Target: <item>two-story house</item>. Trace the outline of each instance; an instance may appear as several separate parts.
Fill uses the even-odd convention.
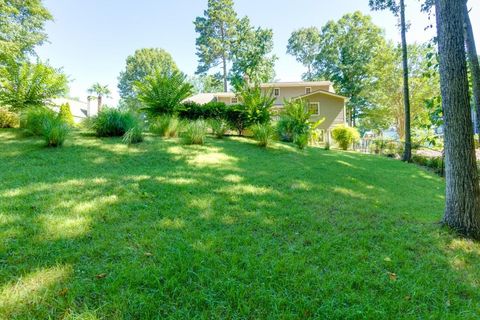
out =
[[[308,108],[311,114],[311,121],[315,122],[325,117],[325,121],[317,128],[324,133],[329,133],[332,128],[338,125],[346,124],[346,102],[349,100],[346,97],[336,94],[333,85],[330,81],[315,81],[311,82],[280,82],[266,83],[261,85],[262,90],[267,94],[272,94],[275,98],[274,107],[274,111],[281,112],[286,101],[301,99],[308,103]],[[228,92],[224,93],[204,93],[193,96],[186,100],[203,104],[213,101],[225,102],[227,105],[241,103],[240,98],[236,96],[234,92]]]

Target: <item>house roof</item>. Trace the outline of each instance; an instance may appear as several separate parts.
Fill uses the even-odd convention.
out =
[[[329,81],[313,81],[307,82],[300,81],[296,82],[273,82],[269,83],[261,84],[261,87],[274,87],[278,88],[283,87],[303,87],[324,86],[329,86],[333,85],[333,83]]]
[[[185,102],[192,102],[200,104],[205,104],[212,101],[216,98],[232,98],[236,97],[235,93],[231,92],[221,92],[217,93],[200,93],[192,96],[182,101]]]
[[[308,94],[306,94],[293,98],[295,100],[302,99],[320,93],[325,95],[330,96],[337,98],[343,99],[343,100],[347,101],[350,99],[346,97],[329,91],[318,89],[320,90],[316,90]]]

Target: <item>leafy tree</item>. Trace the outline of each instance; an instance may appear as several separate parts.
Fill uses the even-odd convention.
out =
[[[98,82],[94,84],[88,89],[88,93],[91,94],[95,95],[97,98],[98,108],[98,112],[100,112],[103,106],[102,101],[104,96],[105,97],[109,97],[111,93],[110,89],[109,89],[108,85],[102,85]]]
[[[468,7],[467,4],[467,0],[464,0],[463,12],[465,31],[465,39],[470,70],[472,81],[472,90],[473,94],[474,106],[477,118],[477,127],[479,134],[479,142],[480,140],[480,67],[479,58],[477,54],[476,45],[472,25],[470,20]]]
[[[179,71],[171,55],[163,49],[155,48],[145,48],[134,51],[136,52],[127,58],[125,70],[120,73],[118,87],[121,98],[130,103],[135,103],[136,95],[133,84],[137,81],[143,81],[148,76],[154,75],[158,72],[163,72],[170,73],[174,71]]]
[[[56,69],[45,63],[16,62],[9,60],[4,66],[0,68],[0,105],[9,106],[14,110],[17,111],[33,107],[44,106],[50,104],[52,99],[65,95],[68,91],[68,79],[61,69]]]
[[[238,18],[233,6],[233,0],[208,0],[208,8],[204,12],[204,17],[197,17],[194,23],[196,31],[199,35],[196,41],[197,51],[197,55],[199,58],[199,65],[197,70],[197,74],[206,74],[210,69],[221,66],[224,89],[225,93],[228,89],[228,64],[231,60],[232,56],[232,50],[236,39]]]
[[[406,37],[407,30],[404,0],[398,0],[398,4],[396,0],[369,0],[370,7],[374,10],[383,10],[388,9],[393,12],[396,17],[400,12],[400,22],[402,45],[403,78],[404,80],[404,97],[405,119],[404,121],[405,125],[405,144],[403,157],[402,161],[410,162],[412,154],[411,153],[412,146],[411,145],[411,129],[410,106],[409,72],[408,67],[408,51]]]
[[[13,0],[0,0],[0,60],[9,59],[17,60],[28,53],[33,53],[34,47],[43,43],[47,38],[44,28],[46,22],[52,20],[52,16],[48,10],[44,7],[41,0],[31,0],[27,1]]]
[[[277,57],[271,54],[273,47],[273,33],[271,29],[254,28],[250,24],[249,18],[245,17],[238,22],[237,29],[238,37],[232,51],[233,63],[230,75],[231,82],[234,88],[238,88],[242,86],[245,81],[256,85],[273,80],[275,73],[274,68]]]
[[[194,76],[189,78],[188,81],[193,87],[193,93],[207,93],[218,92],[223,90],[223,86],[221,77],[218,77],[214,75],[201,75],[199,76]]]
[[[309,27],[300,29],[293,32],[288,41],[287,49],[287,53],[295,57],[298,62],[304,65],[307,69],[307,73],[303,75],[303,80],[313,80],[313,64],[320,50],[321,41],[320,32],[317,27]]]
[[[473,137],[472,133],[473,129],[470,107],[469,90],[465,50],[464,25],[464,0],[435,0],[435,7],[437,23],[441,87],[445,126],[445,156],[446,178],[446,203],[443,223],[468,236],[480,239],[480,188]]]
[[[372,83],[375,79],[372,77],[369,66],[378,53],[383,49],[385,45],[382,30],[372,22],[371,17],[363,15],[360,11],[353,13],[344,15],[338,22],[332,21],[328,22],[322,29],[320,51],[315,61],[313,72],[315,78],[326,78],[334,83],[338,93],[351,98],[347,104],[347,108],[349,116],[349,121],[351,125],[356,125],[356,121],[368,102],[365,98],[365,92],[371,88]]]
[[[182,73],[178,71],[174,71],[171,73],[163,73],[159,72],[153,76],[149,76],[143,81],[139,81],[135,82],[135,89],[138,93],[138,97],[143,106],[141,110],[145,111],[149,116],[154,117],[166,114],[170,115],[176,113],[181,105],[182,101],[190,96],[193,88],[191,84],[186,81],[186,76]]]
[[[365,109],[361,119],[363,128],[381,130],[394,125],[401,139],[405,139],[405,110],[404,105],[402,49],[389,42],[375,59],[371,66],[373,76],[377,79],[369,91],[367,97],[369,103]],[[410,99],[411,105],[412,128],[424,128],[429,120],[429,113],[425,101],[439,95],[439,78],[436,72],[429,74],[432,68],[431,61],[428,57],[435,54],[434,48],[428,45],[413,44],[408,46],[408,58],[410,74],[409,80],[412,91]]]

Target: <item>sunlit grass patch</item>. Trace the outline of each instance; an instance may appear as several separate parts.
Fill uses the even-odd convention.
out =
[[[0,315],[7,318],[12,317],[26,309],[37,307],[42,304],[50,301],[57,296],[61,284],[65,282],[71,274],[72,270],[71,266],[56,266],[48,268],[41,268],[21,277],[17,280],[4,285],[0,290]]]
[[[267,149],[259,149],[251,139],[228,137],[222,140],[207,138],[203,146],[182,146],[179,140],[148,136],[142,144],[129,149],[117,138],[99,138],[75,132],[62,150],[46,150],[34,139],[17,136],[15,131],[0,131],[0,284],[2,293],[0,319],[304,319],[403,319],[476,319],[480,313],[480,248],[478,243],[462,239],[440,227],[444,198],[443,179],[412,165],[381,157],[311,148],[299,152],[293,145],[276,142]]]

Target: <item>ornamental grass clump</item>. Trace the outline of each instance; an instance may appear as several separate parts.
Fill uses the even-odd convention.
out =
[[[229,128],[228,124],[225,120],[219,119],[211,119],[209,123],[213,134],[216,138],[221,139],[224,137],[227,132]]]
[[[205,139],[207,132],[207,126],[204,120],[197,120],[195,121],[189,122],[186,126],[182,136],[183,140],[183,143],[189,145],[203,145],[205,141]]]
[[[120,110],[111,108],[105,108],[100,111],[98,115],[92,119],[91,123],[92,127],[98,137],[111,137],[122,136],[129,130],[135,126],[138,122],[137,116],[133,112],[129,111]]]
[[[168,138],[173,138],[178,137],[180,132],[181,126],[181,121],[176,116],[168,115],[159,116],[154,118],[151,123],[149,129],[150,132],[157,135]]]
[[[269,124],[258,124],[253,126],[252,125],[251,131],[252,129],[253,136],[256,141],[257,141],[259,146],[264,148],[268,147],[268,145],[272,143],[273,139],[274,139],[275,131],[271,125]]]

